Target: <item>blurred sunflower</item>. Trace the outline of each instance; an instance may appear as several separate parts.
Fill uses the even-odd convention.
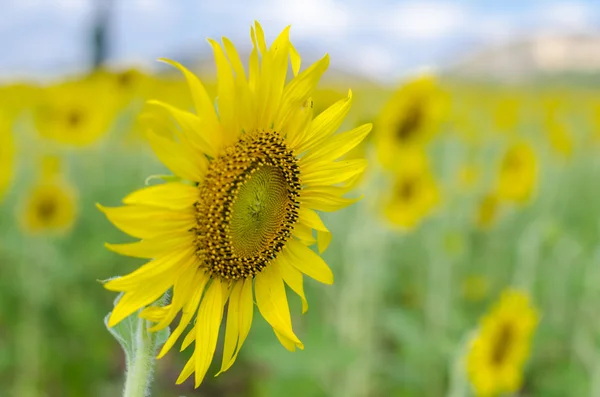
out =
[[[64,232],[70,229],[76,218],[76,196],[74,188],[67,183],[58,179],[47,179],[42,181],[31,190],[28,197],[25,201],[24,213],[22,220],[23,228],[28,232],[34,234],[51,232]]]
[[[476,218],[475,222],[478,227],[482,229],[487,229],[494,224],[498,216],[499,208],[499,202],[498,197],[494,194],[489,193],[483,196],[478,205],[476,214]]]
[[[481,319],[478,333],[471,344],[467,359],[467,369],[470,381],[477,395],[481,397],[493,396],[502,393],[514,393],[520,388],[522,381],[522,373],[523,367],[529,355],[530,342],[538,321],[538,314],[531,304],[528,297],[525,293],[513,290],[507,290],[502,295],[501,299],[491,311]]]
[[[385,167],[392,168],[399,157],[398,153],[401,149],[425,143],[437,132],[449,109],[448,95],[442,90],[434,76],[423,76],[409,82],[398,90],[384,107],[377,122],[376,138],[379,156],[380,160]]]
[[[421,220],[429,214],[439,202],[439,191],[434,178],[430,171],[426,155],[420,151],[411,152],[410,158],[405,158],[406,162],[403,166],[396,171],[395,178],[391,191],[388,194],[387,202],[384,209],[387,219],[394,225],[406,228],[413,228],[419,224]]]
[[[518,94],[515,93],[511,95],[507,94],[499,96],[499,98],[494,104],[493,115],[494,125],[499,129],[505,132],[514,132],[519,121],[519,114],[522,105]]]
[[[573,150],[573,141],[566,124],[552,118],[548,118],[545,122],[544,129],[551,145],[554,150],[565,158],[570,158]]]
[[[9,120],[8,117],[4,117],[0,111],[0,201],[11,183],[13,179],[13,173],[15,153],[13,138]]]
[[[291,351],[304,347],[293,331],[285,289],[285,283],[302,298],[304,312],[308,307],[303,290],[303,273],[325,284],[333,283],[333,274],[325,262],[309,246],[316,243],[321,253],[332,238],[316,211],[335,211],[358,200],[342,197],[348,190],[347,185],[367,167],[364,159],[335,161],[363,140],[372,127],[369,123],[344,133],[334,134],[349,110],[352,100],[350,94],[313,119],[310,97],[330,61],[327,55],[299,74],[300,58],[289,40],[289,28],[285,29],[268,49],[260,24],[256,23],[251,30],[253,49],[250,55],[248,79],[234,45],[224,37],[224,47],[211,39],[218,73],[218,115],[201,81],[177,62],[166,61],[184,73],[190,87],[197,114],[187,112],[158,101],[151,101],[160,111],[148,116],[149,126],[148,138],[157,155],[173,173],[192,183],[172,182],[140,189],[123,199],[125,206],[114,208],[99,207],[119,229],[142,240],[131,244],[106,245],[119,254],[154,259],[131,274],[106,282],[106,289],[125,292],[111,314],[108,324],[112,327],[131,314],[155,301],[173,286],[172,302],[164,307],[147,306],[139,315],[157,323],[150,331],[164,329],[182,312],[181,320],[159,353],[159,359],[168,352],[191,323],[192,328],[182,342],[182,350],[195,341],[195,350],[176,382],[181,384],[195,371],[195,387],[200,386],[214,355],[225,303],[228,307],[221,373],[233,364],[248,334],[252,321],[254,298],[261,314],[271,326],[282,345]],[[286,85],[289,56],[295,77]]]
[[[531,196],[537,181],[537,160],[534,151],[528,144],[522,143],[518,143],[509,148],[502,158],[498,177],[496,193],[499,199],[508,201],[523,202],[527,201]]]
[[[66,144],[77,146],[83,146],[91,144],[108,132],[110,126],[116,115],[117,108],[115,100],[107,86],[96,80],[80,80],[67,82],[51,86],[44,89],[38,106],[34,110],[34,118],[36,126],[41,136]]]
[[[90,79],[104,86],[109,92],[109,94],[116,102],[117,107],[122,108],[130,104],[132,100],[145,98],[149,91],[152,83],[149,75],[138,69],[132,68],[117,71],[107,70],[98,70],[92,75]]]

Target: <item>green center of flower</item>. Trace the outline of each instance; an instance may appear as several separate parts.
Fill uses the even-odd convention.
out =
[[[230,229],[233,251],[240,256],[253,256],[259,254],[262,248],[269,244],[277,235],[284,224],[290,201],[288,194],[288,186],[282,172],[276,166],[264,165],[252,170],[250,178],[240,188],[235,201],[232,206],[232,211],[230,223]]]
[[[197,252],[207,272],[223,279],[235,279],[253,277],[272,261],[281,250],[290,236],[297,219],[298,198],[300,187],[298,161],[278,133],[273,131],[258,131],[251,134],[246,134],[234,145],[226,149],[223,155],[211,161],[204,182],[199,186],[200,198],[196,205],[198,223],[195,229]]]

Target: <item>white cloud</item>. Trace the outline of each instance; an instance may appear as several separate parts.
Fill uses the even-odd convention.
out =
[[[351,52],[351,56],[347,57],[353,70],[360,72],[379,80],[385,80],[393,72],[395,63],[389,50],[385,46],[379,45],[369,45],[366,46],[355,48],[355,51]],[[360,54],[360,56],[356,56],[356,54]]]
[[[441,1],[412,1],[399,4],[392,10],[381,15],[382,25],[385,29],[393,32],[402,38],[411,39],[438,39],[444,36],[464,30],[469,17],[468,12],[463,6]]]
[[[261,15],[261,20],[274,20],[283,22],[286,25],[291,23],[295,36],[302,37],[322,37],[325,39],[333,37],[342,37],[347,34],[352,22],[353,18],[351,11],[345,4],[337,0],[306,0],[298,1],[276,0],[267,0],[260,8],[256,15]]]
[[[543,25],[547,28],[554,30],[560,30],[577,31],[589,29],[593,26],[594,11],[587,4],[571,1],[555,3],[542,8],[540,12],[540,18]]]

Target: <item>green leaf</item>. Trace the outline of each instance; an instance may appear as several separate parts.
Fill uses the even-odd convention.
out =
[[[159,347],[164,344],[170,335],[170,331],[168,327],[156,332],[149,332],[150,322],[138,316],[141,310],[140,309],[113,327],[108,327],[108,322],[111,312],[104,319],[104,323],[108,330],[119,343],[125,353],[126,369],[126,377],[125,396],[138,395],[137,393],[132,394],[131,390],[141,390],[145,394],[151,380],[152,374],[152,370],[156,353]],[[162,305],[167,295],[157,301],[154,305]],[[120,294],[115,300],[114,305],[116,306],[123,294]]]

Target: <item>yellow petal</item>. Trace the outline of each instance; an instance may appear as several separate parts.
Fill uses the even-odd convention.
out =
[[[340,210],[362,199],[362,196],[355,198],[348,198],[340,197],[336,195],[313,191],[309,191],[307,192],[302,192],[300,199],[301,203],[311,209],[326,212],[331,212]]]
[[[196,356],[195,352],[194,352],[184,367],[177,380],[176,379],[176,384],[178,385],[184,382],[189,378],[194,371],[195,368]]]
[[[189,210],[181,211],[176,211],[155,207],[137,205],[133,205],[118,207],[107,207],[97,204],[97,206],[115,226],[124,232],[136,238],[149,238],[165,234],[184,233],[192,228],[196,225],[195,210],[191,206]]]
[[[195,266],[193,266],[179,276],[175,282],[173,288],[173,294],[170,306],[171,308],[159,322],[148,330],[152,332],[155,332],[165,328],[170,324],[188,300],[193,297],[195,288],[197,287],[194,283],[196,277],[196,273],[200,270]]]
[[[365,138],[372,128],[372,124],[366,124],[346,132],[333,135],[319,146],[306,154],[302,159],[305,163],[321,161],[325,162],[330,161],[334,161],[348,152],[358,145]]]
[[[192,297],[185,304],[182,311],[182,315],[178,326],[174,329],[162,348],[157,357],[159,359],[161,358],[170,350],[177,340],[185,330],[192,319],[197,309],[205,287],[209,279],[203,272],[197,272],[195,279],[193,284],[196,286]]]
[[[293,45],[290,43],[289,53],[290,61],[292,67],[293,75],[297,76],[301,66],[301,58],[299,54]]]
[[[329,56],[325,55],[324,57],[299,74],[291,80],[284,90],[280,110],[274,121],[274,128],[277,129],[286,124],[286,122],[295,111],[312,95],[321,77],[329,65]]]
[[[146,137],[152,149],[161,162],[176,175],[182,178],[190,181],[199,182],[203,180],[208,164],[207,160],[200,157],[194,158],[184,149],[182,145],[153,130],[146,131]]]
[[[328,186],[347,182],[363,172],[366,168],[368,164],[366,159],[353,159],[327,163],[315,162],[303,167],[301,164],[301,179],[303,184],[311,186],[312,185],[324,185]]]
[[[206,123],[206,128],[214,134],[216,141],[220,143],[221,131],[221,127],[216,115],[213,103],[201,82],[196,76],[183,66],[177,62],[166,59],[159,59],[159,60],[167,63],[180,70],[185,77],[189,86],[196,109],[197,113],[201,120]]]
[[[222,366],[220,371],[217,375],[227,370],[233,365],[242,346],[250,330],[252,321],[253,313],[252,279],[247,279],[242,282],[238,282],[234,288],[229,303],[227,325],[224,348]],[[236,329],[230,331],[230,316],[233,324],[235,324]],[[235,335],[235,342],[231,336],[228,345],[228,333],[230,332]]]
[[[319,231],[323,231],[327,232],[328,230],[316,212],[308,208],[301,206],[298,210],[298,222],[299,222],[311,228]]]
[[[146,103],[162,108],[168,112],[177,123],[180,128],[172,128],[171,131],[184,140],[182,144],[192,145],[198,151],[197,155],[207,154],[212,157],[215,157],[219,148],[219,140],[213,131],[209,130],[207,125],[197,116],[189,112],[184,111],[161,101],[155,100],[151,100]]]
[[[332,234],[330,233],[331,232],[318,230],[317,235],[318,249],[321,254],[327,249],[332,239]]]
[[[177,182],[170,182],[151,186],[140,189],[130,194],[123,199],[123,204],[135,204],[160,207],[168,209],[179,210],[188,209],[193,207],[194,203],[198,201],[199,197],[198,189],[190,185]]]
[[[352,104],[352,92],[348,91],[348,97],[338,101],[332,105],[316,117],[312,122],[308,130],[306,135],[298,145],[297,150],[300,153],[309,150],[322,142],[336,132],[349,112]]]
[[[145,239],[134,243],[116,244],[105,243],[105,247],[110,250],[119,254],[132,257],[152,259],[189,247],[193,245],[195,236],[191,233],[177,233],[170,235],[163,235],[156,237]]]
[[[295,345],[301,345],[300,341],[294,333],[292,329],[291,319],[284,284],[279,269],[275,266],[266,266],[255,278],[255,292],[257,305],[261,314],[270,325],[278,332],[286,338],[294,342]]]
[[[174,281],[172,277],[165,277],[155,284],[150,288],[143,289],[132,292],[126,292],[121,298],[111,313],[108,323],[108,327],[112,327],[116,325],[124,319],[138,310],[158,300],[171,285]]]
[[[304,314],[308,309],[308,304],[304,293],[303,284],[303,278],[302,273],[290,264],[285,256],[281,254],[273,264],[279,267],[283,279],[288,286],[301,298],[302,304],[302,313]]]
[[[134,291],[138,289],[143,289],[147,285],[151,286],[157,281],[168,276],[173,277],[173,281],[179,274],[188,268],[196,264],[198,260],[196,256],[194,247],[191,246],[184,249],[148,262],[134,271],[124,276],[113,279],[104,284],[104,288],[113,291]]]
[[[224,37],[222,38],[226,53],[232,65],[234,71],[236,75],[236,79],[240,79],[245,80],[246,78],[245,71],[242,63],[238,53],[233,43],[228,39],[228,38]]]
[[[220,326],[222,319],[224,305],[223,298],[223,286],[219,279],[213,279],[211,284],[208,288],[206,295],[201,302],[197,317],[196,331],[195,362],[195,388],[199,387],[203,380],[213,358],[215,352]]]
[[[255,22],[255,26],[256,38],[260,52],[264,54],[265,52],[266,54],[267,50],[264,32],[261,25],[256,21]]]
[[[290,239],[285,246],[283,252],[290,264],[297,268],[301,272],[318,281],[327,284],[333,284],[334,279],[332,271],[320,256],[300,242],[293,239]]]
[[[167,314],[171,309],[171,304],[164,306],[150,306],[143,309],[139,315],[139,317],[147,320],[153,322],[158,322],[162,320]]]
[[[235,282],[231,294],[228,305],[226,327],[223,348],[222,362],[221,369],[216,376],[225,371],[229,368],[228,364],[233,356],[239,339],[239,327],[238,323],[239,319],[238,311],[239,313],[240,296],[244,282]]]
[[[302,241],[305,244],[309,246],[317,242],[313,236],[313,232],[311,228],[307,226],[300,223],[296,223],[293,230],[293,235]]]
[[[209,39],[208,40],[213,49],[217,71],[218,91],[218,108],[219,116],[225,135],[225,139],[226,145],[233,143],[235,138],[239,135],[241,129],[237,121],[235,105],[237,97],[235,92],[234,77],[229,63],[221,46],[215,40]]]

